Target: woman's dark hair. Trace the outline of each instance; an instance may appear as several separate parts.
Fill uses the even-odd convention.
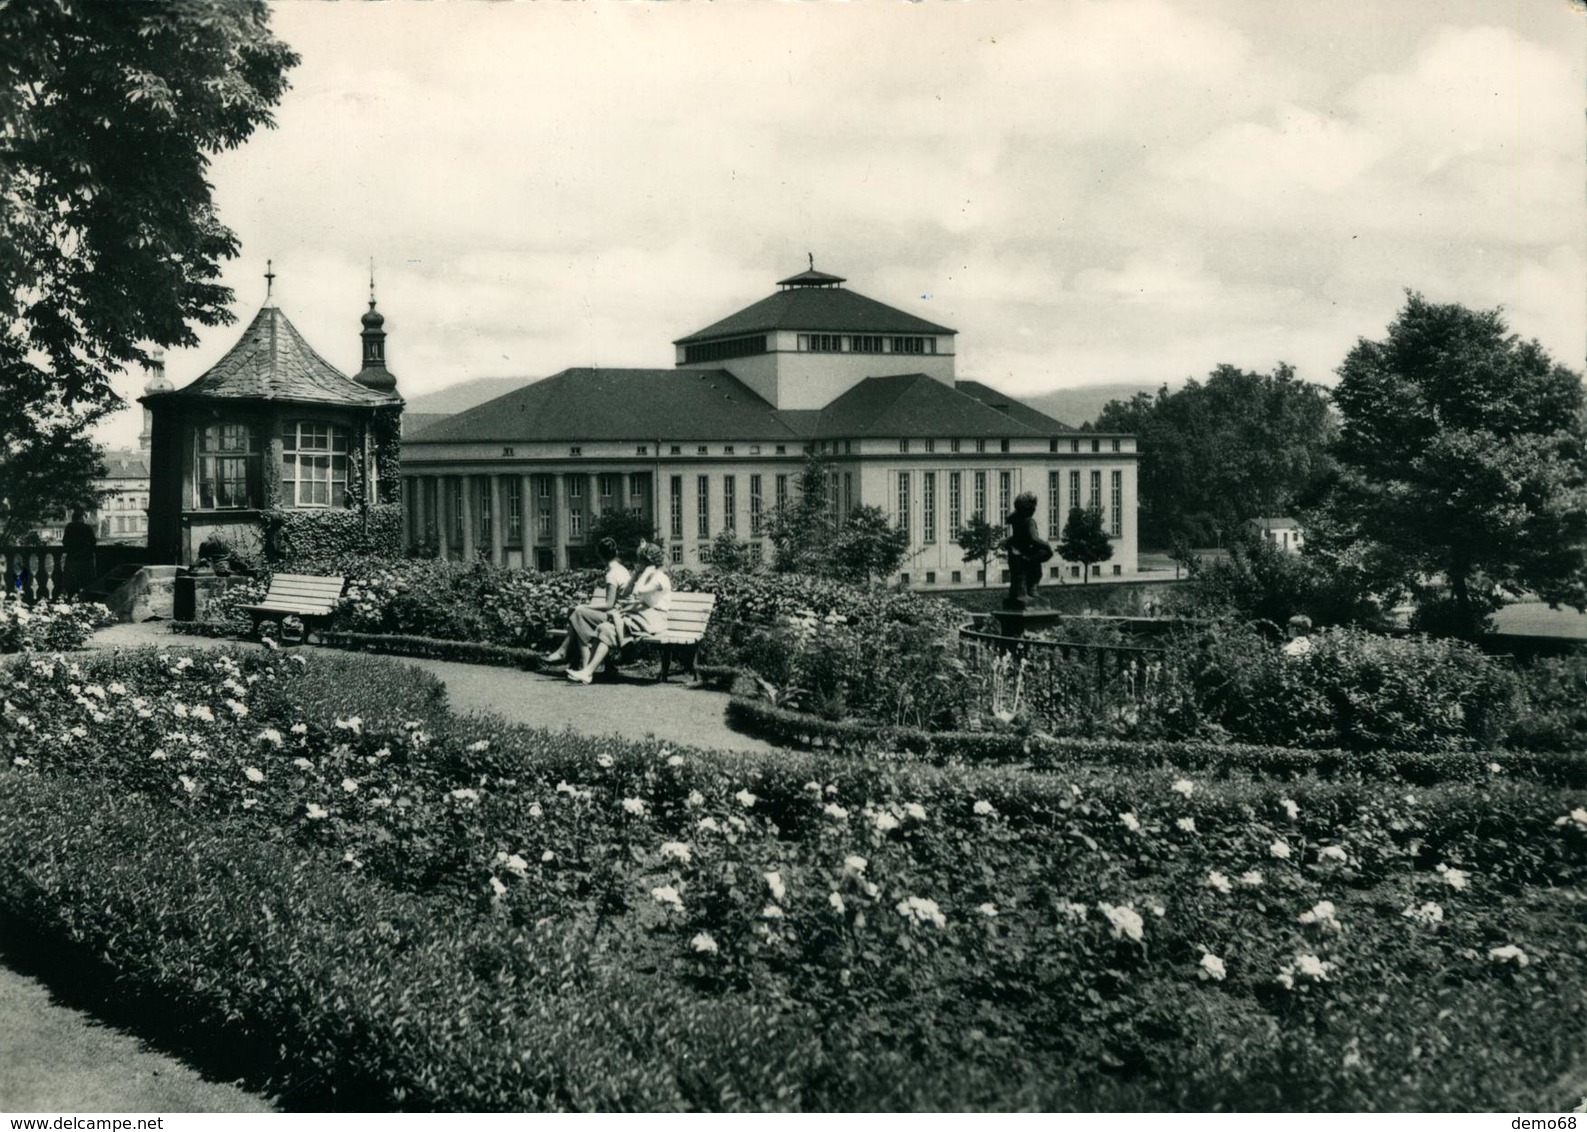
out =
[[[604,537],[597,544],[597,550],[603,561],[611,561],[619,556],[619,550],[616,541],[610,537]]]

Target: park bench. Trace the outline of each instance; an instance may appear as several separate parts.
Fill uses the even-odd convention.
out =
[[[708,626],[716,601],[716,595],[711,593],[684,592],[672,591],[667,629],[660,635],[630,635],[627,644],[654,644],[660,652],[660,669],[658,682],[666,682],[669,676],[673,651],[696,649]],[[605,586],[595,588],[591,598],[595,602],[604,601],[606,593]]]
[[[300,618],[307,628],[309,621],[327,619],[340,598],[345,585],[344,577],[278,573],[273,576],[263,599],[259,603],[242,608],[253,618],[252,630],[257,636],[261,623],[268,618],[283,618],[290,615]]]

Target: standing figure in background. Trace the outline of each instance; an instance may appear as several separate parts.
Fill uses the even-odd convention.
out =
[[[86,512],[81,508],[73,510],[71,520],[64,529],[62,543],[64,551],[63,576],[63,594],[75,595],[88,586],[97,576],[95,566],[97,538],[93,526],[86,522]]]
[[[1041,578],[1042,567],[1054,554],[1053,547],[1039,536],[1034,519],[1038,503],[1036,496],[1027,490],[1015,498],[1012,511],[1005,520],[1011,533],[1002,545],[1009,565],[1010,589],[1003,608],[1014,610],[1024,610],[1035,597]]]

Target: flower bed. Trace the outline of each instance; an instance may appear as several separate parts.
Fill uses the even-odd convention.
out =
[[[1578,941],[1587,859],[1587,797],[1511,777],[1414,789],[1365,779],[1274,782],[1236,772],[1214,781],[1166,770],[1068,766],[1061,774],[858,760],[823,754],[675,751],[448,717],[433,681],[374,658],[170,651],[16,663],[0,728],[0,911],[109,959],[119,992],[152,995],[205,1034],[248,1039],[271,1086],[301,1106],[492,1108],[958,1107],[1523,1109],[1565,1107],[1587,977]]]

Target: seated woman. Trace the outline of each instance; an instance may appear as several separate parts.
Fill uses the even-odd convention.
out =
[[[670,579],[664,568],[664,553],[660,546],[641,542],[638,552],[638,559],[643,568],[638,578],[633,581],[626,598],[616,610],[611,611],[596,632],[597,643],[588,665],[580,669],[569,669],[566,675],[570,681],[588,685],[611,649],[622,647],[632,635],[654,636],[665,633],[672,589]]]
[[[546,664],[554,664],[566,661],[571,650],[577,650],[577,659],[581,664],[595,639],[597,630],[611,611],[617,608],[631,581],[631,574],[619,561],[617,544],[612,538],[603,538],[597,545],[597,550],[605,563],[605,594],[594,603],[577,605],[572,611],[565,637],[556,650],[541,657]]]

